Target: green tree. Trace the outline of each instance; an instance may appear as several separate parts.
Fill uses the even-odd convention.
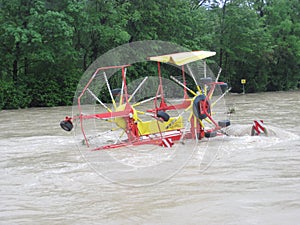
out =
[[[127,22],[127,18],[126,11],[129,4],[128,2],[120,3],[118,1],[92,0],[87,1],[87,6],[86,11],[88,15],[87,34],[87,38],[86,40],[89,48],[90,58],[90,63],[97,59],[97,57],[101,55],[112,48],[122,44],[128,42],[130,38],[130,36],[126,30]]]
[[[265,10],[267,31],[269,32],[272,38],[271,51],[267,58],[269,63],[271,76],[269,77],[268,90],[287,90],[296,88],[300,78],[300,38],[300,13],[299,15],[300,5],[298,0],[289,0],[287,1],[281,0],[270,1]]]
[[[75,52],[73,48],[73,44],[72,40],[73,34],[73,28],[69,25],[71,18],[63,12],[53,11],[47,9],[44,1],[36,0],[29,1],[19,0],[14,0],[10,1],[1,1],[1,11],[3,22],[0,29],[2,30],[0,38],[3,43],[2,55],[5,55],[6,68],[2,68],[2,78],[14,89],[18,92],[11,92],[15,101],[11,101],[7,97],[5,105],[6,108],[12,108],[28,106],[49,106],[66,103],[60,91],[64,88],[63,83],[64,76],[73,70]],[[50,83],[57,83],[57,87]]]
[[[114,47],[130,42],[146,40],[160,40],[173,42],[192,50],[202,49],[216,51],[217,55],[214,59],[223,68],[222,79],[228,81],[232,86],[234,91],[241,91],[240,79],[244,78],[248,80],[246,87],[248,92],[275,90],[287,90],[296,88],[299,84],[300,58],[300,5],[298,0],[145,0],[9,0],[0,0],[0,39],[1,43],[0,52],[1,56],[0,65],[0,108],[14,108],[32,106],[47,106],[71,104],[78,79],[91,63],[101,55]],[[134,78],[155,70],[152,64],[135,67]]]
[[[224,48],[224,63],[222,63],[225,70],[225,74],[229,79],[233,86],[233,89],[239,91],[241,86],[239,81],[242,79],[248,79],[247,89],[251,92],[260,91],[265,91],[266,84],[268,77],[268,75],[265,70],[266,62],[264,58],[270,51],[268,47],[270,43],[269,40],[270,36],[264,30],[263,18],[261,18],[255,10],[253,10],[252,6],[248,4],[243,4],[243,1],[235,1],[228,4],[223,37],[223,45],[220,47]]]

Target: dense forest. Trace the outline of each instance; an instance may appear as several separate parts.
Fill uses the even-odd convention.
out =
[[[241,92],[240,79],[247,79],[246,92],[253,92],[299,89],[300,75],[300,5],[299,0],[8,0],[0,0],[0,56],[0,109],[6,109],[43,106],[70,105],[79,79],[88,66],[98,57],[109,50],[123,44],[143,40],[159,40],[172,42],[192,50],[207,50],[216,51],[217,55],[213,59],[223,69],[221,79],[230,83],[234,92]]]

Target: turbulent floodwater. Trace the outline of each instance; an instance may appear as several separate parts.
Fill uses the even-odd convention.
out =
[[[240,95],[230,94],[226,99],[227,106],[236,110],[231,116],[232,128],[228,129],[229,136],[204,141],[199,143],[186,165],[170,178],[152,185],[137,187],[112,183],[101,175],[101,167],[93,169],[78,150],[78,144],[72,133],[67,133],[59,127],[59,122],[66,115],[71,113],[71,107],[44,108],[4,111],[0,111],[0,147],[1,151],[0,168],[1,175],[0,184],[0,224],[118,224],[260,224],[299,224],[300,214],[300,93],[296,92],[278,92]],[[248,136],[253,119],[262,119],[269,128],[270,137],[254,137]],[[131,177],[122,177],[122,181],[130,184]],[[141,159],[132,157],[132,164]],[[89,153],[88,157],[100,157],[97,152],[94,156]],[[143,177],[137,177],[138,182],[143,183]],[[150,175],[144,174],[145,179]]]

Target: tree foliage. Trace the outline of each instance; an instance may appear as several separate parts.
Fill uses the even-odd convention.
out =
[[[0,108],[13,108],[43,106],[68,105],[72,103],[72,99],[78,80],[81,75],[96,58],[114,47],[127,43],[143,40],[160,40],[173,42],[192,50],[202,49],[216,51],[217,55],[213,60],[223,68],[222,79],[230,83],[234,91],[241,91],[240,79],[247,79],[246,87],[249,92],[299,89],[300,71],[300,4],[298,0],[144,0],[12,0],[0,0],[0,38],[1,44],[0,51],[1,55],[0,66]],[[151,66],[143,66],[136,71],[136,76],[147,70],[153,70]]]

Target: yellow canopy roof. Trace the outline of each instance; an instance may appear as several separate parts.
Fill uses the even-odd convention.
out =
[[[149,57],[149,60],[154,61],[166,63],[170,63],[181,66],[186,64],[192,62],[210,57],[215,55],[216,53],[217,52],[205,51],[193,51],[189,52],[183,52],[165,55]]]

